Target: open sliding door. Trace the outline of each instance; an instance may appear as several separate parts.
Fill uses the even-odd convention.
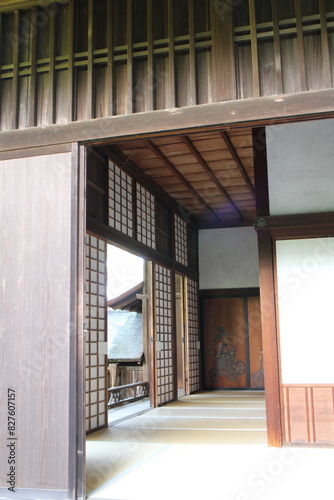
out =
[[[158,405],[164,404],[175,399],[174,374],[174,351],[173,312],[173,293],[172,270],[157,264],[155,266],[155,325],[156,375],[156,396]]]
[[[83,474],[83,388],[80,375],[83,369],[83,240],[85,219],[84,200],[84,168],[80,168],[78,145],[67,145],[54,148],[42,148],[38,151],[15,152],[8,160],[9,154],[0,157],[0,233],[1,237],[0,254],[0,362],[1,434],[0,457],[0,498],[84,499]]]

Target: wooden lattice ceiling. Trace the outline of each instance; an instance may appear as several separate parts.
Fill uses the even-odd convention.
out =
[[[196,218],[200,228],[244,225],[251,224],[255,215],[255,199],[252,136],[251,129],[227,131],[213,131],[178,135],[148,139],[141,139],[112,143],[110,147],[122,152],[123,156],[135,164],[177,202],[188,213]]]

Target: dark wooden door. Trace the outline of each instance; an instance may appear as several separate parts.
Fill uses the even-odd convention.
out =
[[[263,388],[262,350],[261,327],[261,320],[258,297],[231,297],[217,298],[203,298],[202,306],[204,346],[204,386],[209,389],[218,389],[225,388],[234,389]]]

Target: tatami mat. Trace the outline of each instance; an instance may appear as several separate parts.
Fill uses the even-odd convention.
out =
[[[197,394],[122,422],[114,426],[90,435],[87,439],[87,489],[89,500],[202,500],[207,497],[211,500],[290,500],[298,497],[308,500],[316,498],[334,498],[331,476],[334,462],[334,449],[268,448],[266,444],[264,401],[263,393],[244,392],[236,393],[217,391]]]

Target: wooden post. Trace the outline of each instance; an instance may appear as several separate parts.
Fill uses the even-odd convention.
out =
[[[260,273],[260,297],[263,353],[266,400],[267,426],[267,435],[268,445],[272,447],[278,447],[282,446],[282,433],[281,412],[280,389],[279,362],[279,358],[277,336],[277,326],[275,300],[273,249],[270,231],[259,231],[258,236],[259,261]]]

